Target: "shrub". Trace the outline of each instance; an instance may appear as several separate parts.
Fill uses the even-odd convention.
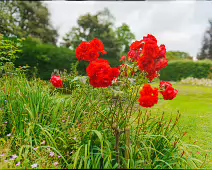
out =
[[[28,64],[31,68],[31,75],[33,74],[34,68],[35,66],[37,69],[37,75],[42,79],[48,80],[53,70],[56,69],[62,70],[65,69],[70,70],[70,64],[76,61],[74,52],[66,48],[53,46],[53,45],[39,43],[38,41],[30,39],[26,39],[23,43],[22,51],[24,51],[22,53],[16,61],[15,64],[16,66],[20,66]]]
[[[9,68],[13,67],[13,64],[18,57],[18,53],[19,55],[22,51],[19,49],[21,48],[23,39],[12,38],[10,37],[4,37],[1,33],[0,35],[0,76],[7,74],[13,74],[14,72],[14,70]]]
[[[201,78],[207,78],[210,72],[211,72],[210,68],[212,67],[212,62],[206,61],[199,61],[195,62],[191,61],[171,61],[173,62],[169,62],[169,64],[165,69],[161,70],[160,75],[161,80],[168,81],[180,81],[180,80],[188,77]]]

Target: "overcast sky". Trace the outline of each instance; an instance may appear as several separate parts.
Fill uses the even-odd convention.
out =
[[[138,40],[142,39],[144,35],[146,35],[149,33],[154,35],[158,40],[160,44],[165,44],[168,51],[172,50],[176,50],[188,52],[190,55],[195,57],[201,46],[203,35],[205,31],[209,26],[208,21],[210,17],[212,20],[212,2],[191,1],[179,1],[169,1],[137,2],[130,2],[112,1],[114,2],[106,1],[99,2],[95,1],[58,1],[50,2],[52,1],[45,2],[50,10],[52,22],[55,27],[59,30],[60,37],[64,36],[71,28],[72,26],[76,26],[78,17],[87,13],[95,14],[96,12],[108,7],[112,14],[116,19],[115,26],[120,26],[123,22],[128,24]]]

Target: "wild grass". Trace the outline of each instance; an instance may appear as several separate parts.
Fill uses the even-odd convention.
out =
[[[165,117],[170,114],[168,110],[163,113],[154,114],[141,108],[132,107],[130,102],[133,95],[137,95],[134,91],[124,94],[123,97],[115,96],[111,89],[95,89],[90,86],[85,84],[81,84],[80,88],[73,89],[69,94],[63,95],[61,90],[56,90],[47,82],[42,81],[38,79],[33,79],[29,81],[23,76],[3,76],[0,82],[0,95],[1,99],[0,104],[0,125],[3,129],[0,133],[0,155],[0,168],[31,168],[33,164],[37,164],[39,168],[59,168],[82,169],[98,168],[103,169],[110,168],[114,169],[121,168],[129,168],[144,169],[151,168],[162,169],[199,168],[204,166],[204,159],[200,160],[196,159],[191,150],[198,147],[194,145],[189,145],[183,142],[183,133],[179,133],[177,128],[179,120],[180,114],[178,114],[168,120]],[[13,160],[11,155],[17,155],[17,158]]]

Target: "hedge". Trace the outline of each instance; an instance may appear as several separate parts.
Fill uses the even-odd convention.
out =
[[[178,61],[173,61],[169,62],[169,64],[165,69],[161,70],[160,75],[160,79],[164,81],[180,81],[180,80],[188,77],[199,78],[207,78],[208,76],[211,71],[212,66],[212,62],[207,60],[205,61],[196,61],[196,62],[188,60],[180,60]]]
[[[75,52],[67,48],[54,46],[54,45],[47,44],[43,44],[38,41],[30,39],[26,39],[23,43],[22,49],[22,53],[20,54],[18,59],[16,59],[15,63],[16,67],[20,66],[29,65],[31,70],[29,74],[32,75],[35,70],[34,67],[36,67],[37,71],[37,76],[41,78],[42,79],[46,80],[50,79],[51,73],[56,69],[63,71],[65,69],[69,71],[70,71],[71,65],[72,63],[76,63],[77,60],[75,56]],[[85,71],[85,63],[84,65],[83,63],[79,65],[82,73],[84,69]]]

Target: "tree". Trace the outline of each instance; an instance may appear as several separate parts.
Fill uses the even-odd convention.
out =
[[[115,30],[114,26],[114,22],[115,18],[113,16],[107,8],[103,9],[105,10],[100,11],[93,15],[89,13],[79,17],[77,21],[77,26],[71,28],[71,29],[63,38],[64,42],[61,44],[67,48],[76,49],[79,44],[83,41],[90,41],[94,38],[98,38],[99,39],[104,43],[105,47],[105,50],[109,53],[103,57],[107,58],[111,62],[117,63],[119,61],[121,53],[123,52],[123,47],[125,51],[127,49],[129,44],[127,43],[130,42],[134,37],[134,36],[130,31],[129,27],[125,24],[122,25],[122,26]],[[129,40],[126,39],[129,38]],[[124,48],[123,46],[124,43]]]
[[[1,19],[0,24],[0,32],[6,36],[26,37],[31,36],[35,38],[39,38],[45,43],[49,43],[56,44],[58,35],[57,30],[53,28],[53,27],[50,22],[50,14],[47,7],[41,2],[39,1],[13,1],[11,2],[0,2],[0,9],[1,7],[0,16]]]
[[[6,36],[17,35],[19,35],[21,30],[21,29],[17,23],[16,25],[17,21],[16,18],[14,16],[15,13],[17,13],[17,8],[14,8],[14,4],[12,1],[11,3],[7,2],[0,2],[0,20],[0,33],[1,33]]]
[[[135,40],[135,36],[131,31],[128,25],[124,23],[119,27],[117,28],[116,32],[116,36],[118,40],[118,41],[122,47],[121,55],[125,55],[129,52],[131,43]]]
[[[197,54],[197,59],[201,60],[204,59],[212,59],[212,20],[209,20],[210,27],[207,29],[204,35],[201,49],[198,55]]]
[[[171,60],[182,60],[187,59],[188,60],[192,60],[192,58],[188,53],[179,51],[168,51],[166,55],[167,55],[167,59],[170,61]]]

